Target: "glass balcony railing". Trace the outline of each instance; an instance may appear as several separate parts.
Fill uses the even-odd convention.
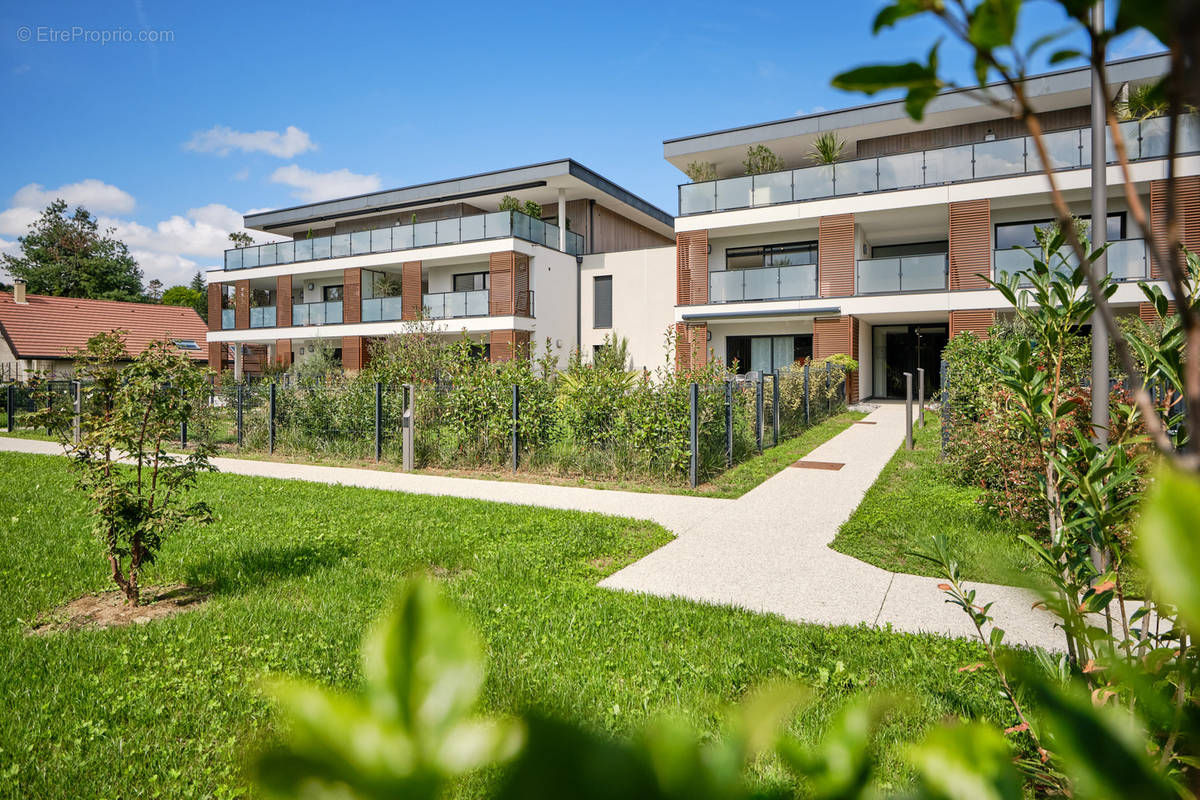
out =
[[[1041,163],[1031,137],[1025,136],[814,166],[752,176],[743,176],[679,185],[679,212],[681,216],[757,207],[833,197],[937,185],[1042,172]],[[1090,128],[1051,132],[1043,136],[1049,162],[1054,170],[1083,168],[1091,165]],[[1166,117],[1120,123],[1130,161],[1164,157],[1167,153],[1168,126]],[[1200,153],[1200,116],[1180,117],[1178,153]],[[1110,143],[1106,161],[1113,164],[1117,160]]]
[[[362,307],[362,322],[398,320],[402,318],[402,297],[396,296],[365,299],[361,301]]]
[[[250,328],[276,327],[276,307],[272,306],[265,306],[263,307],[253,307],[249,309],[250,315]]]
[[[1148,274],[1147,252],[1144,241],[1140,239],[1125,239],[1111,242],[1106,251],[1108,273],[1118,282],[1144,280]],[[1019,272],[1033,268],[1034,253],[1019,249],[994,250],[994,279],[998,281],[1003,273],[1014,275]],[[1063,270],[1076,268],[1078,261],[1073,252],[1065,253],[1065,261],[1055,258],[1056,265]]]
[[[440,319],[489,316],[489,292],[485,290],[435,293],[422,295],[426,317],[433,319]]]
[[[225,270],[232,270],[403,250],[422,247],[499,238],[516,237],[554,249],[559,248],[559,227],[517,212],[504,211],[449,219],[254,246],[225,251]],[[567,230],[566,235],[566,252],[573,255],[582,255],[584,248],[583,236]]]
[[[234,309],[226,309],[224,307],[221,311],[221,325],[222,329],[234,329],[236,326],[236,315]]]
[[[817,266],[813,264],[802,265],[728,270],[711,272],[709,276],[709,303],[715,303],[809,298],[817,296]]]
[[[947,288],[948,259],[945,254],[925,254],[920,255],[862,260],[857,261],[856,293],[860,295],[890,293],[930,291],[943,291]]]
[[[292,305],[292,326],[304,326],[334,324],[341,324],[343,320],[343,301],[329,301]]]

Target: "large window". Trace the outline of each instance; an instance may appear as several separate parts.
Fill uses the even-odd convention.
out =
[[[594,290],[593,294],[594,304],[593,328],[612,328],[612,276],[595,276],[594,281]]]
[[[790,367],[794,362],[812,357],[812,334],[795,335],[761,336],[730,336],[726,338],[726,361],[730,368],[736,368],[737,373],[742,374],[753,371],[770,372]]]
[[[726,249],[726,269],[749,269],[765,267],[777,267],[799,265],[816,264],[818,255],[816,242],[798,242],[792,243],[733,248]]]
[[[1038,247],[1036,236],[1036,230],[1051,228],[1056,223],[1052,218],[1032,221],[1011,223],[999,223],[995,225],[995,249],[1004,250],[1022,247],[1033,249]],[[1125,212],[1108,214],[1106,240],[1111,242],[1124,239],[1126,233]],[[1090,230],[1090,217],[1081,217],[1085,224],[1085,236]]]
[[[453,291],[457,292],[478,291],[484,290],[488,288],[488,272],[482,272],[462,273],[453,275]]]
[[[876,245],[871,248],[872,259],[894,258],[910,256],[944,254],[948,254],[948,240],[888,245]]]
[[[343,285],[333,285],[331,286],[324,286],[322,289],[322,294],[324,302],[335,302],[343,300]]]

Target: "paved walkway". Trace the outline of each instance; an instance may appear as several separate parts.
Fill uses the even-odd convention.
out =
[[[776,613],[796,622],[889,625],[898,630],[974,637],[969,620],[961,610],[945,603],[936,579],[893,573],[832,550],[828,546],[905,437],[902,405],[881,405],[864,420],[874,425],[854,425],[808,454],[804,460],[844,463],[839,471],[787,468],[737,500],[641,493],[224,458],[212,459],[222,472],[328,483],[603,513],[656,521],[677,536],[675,540],[601,582],[604,587],[740,607],[759,612]],[[1008,634],[1006,641],[1059,648],[1062,638],[1048,613],[1032,610],[1033,593],[1011,587],[974,584],[982,602],[994,602],[992,613]],[[52,442],[0,438],[0,450],[55,454],[62,450]]]

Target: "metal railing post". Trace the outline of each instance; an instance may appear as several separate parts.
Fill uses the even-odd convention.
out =
[[[383,384],[378,381],[375,384],[374,432],[374,454],[375,462],[379,463],[381,459],[382,443],[382,406]]]
[[[777,446],[779,442],[780,412],[779,403],[780,399],[779,378],[779,370],[775,370],[773,374],[773,401],[772,405],[773,437],[773,445]]]
[[[913,447],[913,419],[912,402],[913,398],[912,389],[912,372],[905,372],[906,388],[905,415],[906,424],[905,428],[906,432],[906,450],[912,451]]]
[[[733,460],[733,390],[734,380],[728,377],[725,381],[725,452],[726,469],[731,467]]]
[[[11,433],[15,428],[15,394],[16,388],[14,384],[10,384],[6,390],[6,413],[7,431]]]
[[[407,471],[412,471],[414,466],[415,422],[415,384],[406,384],[402,387],[404,406],[404,410],[402,414],[402,470]]]
[[[831,416],[833,407],[833,397],[831,379],[831,364],[827,361],[825,365],[825,379],[827,399],[827,416]]]
[[[511,437],[512,459],[512,469],[515,473],[519,467],[519,415],[520,393],[520,386],[515,383],[512,387],[512,428]]]
[[[805,428],[811,427],[810,390],[810,365],[807,360],[803,367],[803,392],[804,414]]]
[[[918,378],[918,427],[923,429],[925,425],[924,415],[925,395],[924,385],[925,381],[925,372],[924,368],[917,368]]]
[[[948,361],[942,360],[940,366],[941,406],[940,410],[941,424],[941,448],[943,455],[948,441],[950,422],[949,383],[948,385],[949,369]]]
[[[689,463],[689,485],[694,489],[698,483],[698,384],[694,382],[689,385],[689,446],[690,450]]]
[[[181,419],[180,426],[180,443],[181,449],[186,449],[187,446],[188,430],[187,418],[185,414]],[[186,401],[186,391],[181,387],[180,392],[181,401]],[[186,404],[181,402],[181,406]]]
[[[275,447],[276,430],[275,425],[276,421],[275,417],[276,413],[276,385],[273,381],[269,387],[269,453],[273,454]]]
[[[756,386],[755,409],[756,413],[755,422],[755,426],[756,448],[759,453],[763,452],[764,405],[763,393],[764,389],[763,380],[763,375],[760,371],[757,376]]]
[[[243,408],[244,398],[243,385],[239,382],[236,386],[236,425],[237,445],[240,449],[243,445],[244,430],[243,425]]]
[[[78,380],[72,380],[70,386],[71,386],[73,410],[72,423],[72,442],[77,445],[81,443],[81,419],[82,411],[81,382]]]

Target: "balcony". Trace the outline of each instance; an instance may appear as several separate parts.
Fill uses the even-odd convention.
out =
[[[249,316],[250,328],[276,327],[276,306],[264,306],[262,307],[253,307],[249,309]]]
[[[679,185],[679,207],[681,216],[766,206],[826,198],[939,185],[1042,172],[1032,137],[1023,136],[849,161],[751,176],[743,176]],[[1166,117],[1144,120],[1120,123],[1130,161],[1166,157],[1168,150]],[[1053,170],[1084,168],[1091,165],[1090,128],[1050,132],[1043,138]],[[1186,153],[1200,152],[1200,116],[1180,117],[1178,152]],[[1108,163],[1117,162],[1110,144]]]
[[[225,270],[233,270],[404,250],[437,245],[515,237],[554,249],[558,249],[559,227],[528,216],[522,213],[506,211],[420,223],[261,245],[225,251]],[[583,254],[583,236],[567,230],[566,237],[566,252],[573,255]]]
[[[1140,239],[1125,239],[1111,242],[1106,251],[1108,271],[1115,281],[1120,282],[1143,280],[1148,276],[1148,258],[1144,241]],[[1032,269],[1035,253],[1019,249],[994,250],[994,279],[999,281],[1002,273],[1013,275],[1020,271]],[[1078,260],[1072,251],[1065,257],[1066,267],[1073,269],[1078,265]],[[1021,284],[1028,285],[1027,281],[1022,280]]]
[[[861,295],[915,292],[944,291],[947,287],[948,257],[944,254],[926,254],[909,256],[861,260],[857,261],[856,294]]]
[[[369,298],[361,301],[362,314],[361,318],[363,322],[387,321],[402,319],[402,298],[398,296],[391,297]]]
[[[714,304],[735,302],[813,298],[817,296],[817,266],[813,264],[728,270],[709,273],[709,302]]]
[[[302,304],[294,304],[292,308],[292,326],[306,326],[332,324],[341,324],[343,320],[343,301],[328,301]]]
[[[434,319],[444,319],[489,316],[489,290],[476,290],[474,291],[445,292],[422,295],[426,318]]]

